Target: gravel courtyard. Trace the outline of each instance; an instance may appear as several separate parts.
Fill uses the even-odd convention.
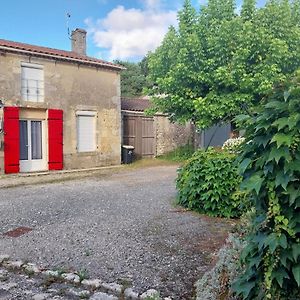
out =
[[[26,260],[48,268],[58,267],[70,270],[86,270],[90,277],[97,277],[110,282],[115,282],[121,279],[132,281],[134,289],[138,291],[154,288],[160,291],[162,295],[170,296],[174,299],[192,299],[194,282],[210,267],[213,255],[224,242],[228,232],[233,225],[231,221],[205,217],[174,207],[175,191],[176,166],[157,166],[123,171],[105,176],[96,176],[48,184],[29,185],[0,190],[0,254],[9,254],[12,258]],[[19,237],[7,237],[4,233],[21,226],[30,227],[31,231]]]

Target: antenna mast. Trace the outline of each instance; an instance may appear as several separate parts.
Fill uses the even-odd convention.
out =
[[[69,25],[69,21],[71,17],[70,13],[67,12],[66,14],[66,18],[67,32],[69,39],[71,39],[71,37]]]

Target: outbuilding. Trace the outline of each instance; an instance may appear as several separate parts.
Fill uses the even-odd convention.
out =
[[[181,125],[171,122],[165,114],[158,113],[153,116],[148,116],[145,112],[151,105],[150,101],[148,97],[142,98],[121,98],[122,120],[122,143],[125,145],[129,145],[134,146],[135,150],[134,151],[137,158],[153,157],[160,156],[187,144],[194,145],[195,135],[195,129],[192,123]]]

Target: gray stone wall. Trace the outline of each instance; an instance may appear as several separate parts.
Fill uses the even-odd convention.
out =
[[[4,53],[0,55],[0,99],[3,98],[6,106],[18,106],[33,112],[37,110],[60,109],[64,111],[64,169],[85,168],[100,166],[120,164],[121,126],[120,81],[120,77],[118,72],[106,69],[92,67],[76,63],[61,62],[56,60],[37,58],[16,54]],[[40,64],[44,66],[45,97],[43,103],[26,102],[21,99],[21,62]],[[77,144],[76,129],[76,110],[92,110],[97,112],[96,138],[97,146],[97,150],[93,152],[83,153],[78,153],[76,149]],[[0,172],[3,172],[3,151],[0,149]]]
[[[190,122],[184,125],[180,125],[176,123],[171,123],[167,117],[163,115],[158,115],[154,117],[155,122],[156,138],[156,155],[158,156],[169,152],[176,149],[180,146],[185,146],[183,145],[189,144],[194,145],[194,133],[195,135],[194,127]]]

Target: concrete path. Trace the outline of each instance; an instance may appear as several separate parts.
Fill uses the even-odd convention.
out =
[[[176,195],[175,182],[177,166],[157,166],[120,172],[116,174],[95,174],[90,177],[79,178],[69,181],[57,182],[50,184],[28,185],[6,189],[0,189],[0,254],[8,254],[15,259],[27,260],[45,268],[58,268],[70,271],[84,271],[93,278],[97,277],[107,282],[119,282],[123,280],[132,283],[132,287],[138,292],[151,288],[159,290],[163,296],[171,296],[175,299],[191,299],[194,283],[210,266],[212,256],[222,244],[233,224],[229,221],[204,217],[175,207],[174,203]],[[20,227],[28,228],[23,235],[22,228],[16,231]],[[14,233],[21,236],[11,238]]]

